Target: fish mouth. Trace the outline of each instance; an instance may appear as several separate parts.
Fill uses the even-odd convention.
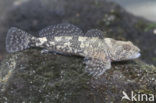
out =
[[[134,53],[133,59],[136,59],[140,57],[141,55],[141,53],[139,52],[135,54]]]

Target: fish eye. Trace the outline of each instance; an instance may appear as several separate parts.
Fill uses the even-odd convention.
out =
[[[123,49],[129,51],[131,48],[129,45],[125,44],[123,45]]]

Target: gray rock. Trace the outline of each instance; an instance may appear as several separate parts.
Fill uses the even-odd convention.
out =
[[[148,94],[156,93],[156,77],[155,73],[156,71],[156,67],[148,65],[138,60],[134,61],[130,61],[114,63],[111,69],[106,71],[99,79],[95,79],[88,75],[89,74],[84,73],[84,69],[85,65],[83,63],[83,58],[79,57],[64,56],[60,55],[50,54],[41,54],[39,50],[33,49],[24,51],[9,55],[2,61],[0,68],[0,101],[4,103],[4,102],[11,103],[23,103],[21,102],[28,103],[104,103],[102,102],[108,103],[112,102],[113,103],[121,103],[122,91],[129,93],[132,91]]]

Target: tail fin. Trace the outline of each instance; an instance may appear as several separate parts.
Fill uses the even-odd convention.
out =
[[[24,31],[19,29],[15,27],[11,27],[13,28],[10,28],[7,34],[6,41],[6,48],[7,52],[11,53],[14,52],[20,51],[25,49],[30,48],[32,43],[31,44],[32,40],[31,42],[32,37],[33,36],[29,34]]]

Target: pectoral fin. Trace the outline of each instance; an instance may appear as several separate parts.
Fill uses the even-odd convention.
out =
[[[106,60],[94,59],[90,58],[92,59],[85,59],[86,68],[85,69],[86,72],[94,76],[95,77],[99,77],[101,75],[107,70],[111,68],[111,64],[110,60]]]

